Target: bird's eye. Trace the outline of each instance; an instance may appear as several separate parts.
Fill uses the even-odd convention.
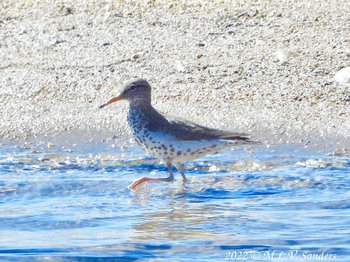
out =
[[[129,90],[134,91],[136,88],[136,86],[131,86],[129,89]]]

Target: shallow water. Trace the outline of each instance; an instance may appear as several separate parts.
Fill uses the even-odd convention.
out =
[[[260,147],[250,149],[226,150],[220,154],[187,164],[187,174],[190,182],[186,187],[182,186],[180,176],[176,173],[176,181],[172,183],[154,183],[142,188],[136,193],[126,188],[134,179],[144,176],[167,176],[166,168],[135,147],[124,151],[102,144],[96,145],[56,147],[48,149],[44,145],[40,146],[2,144],[0,148],[0,261],[14,261],[26,259],[32,261],[83,261],[100,258],[127,261],[143,260],[148,261],[282,261],[350,261],[350,156],[346,151],[330,155],[296,146],[285,145],[268,148]]]

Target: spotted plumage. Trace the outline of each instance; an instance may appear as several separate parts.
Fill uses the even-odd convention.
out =
[[[208,128],[182,119],[166,116],[159,113],[151,104],[151,88],[147,81],[141,79],[129,83],[125,87],[120,96],[112,99],[105,104],[100,108],[119,100],[124,99],[129,101],[128,123],[130,127],[135,140],[146,152],[167,164],[170,175],[168,178],[153,178],[145,177],[137,180],[130,186],[133,190],[137,188],[143,183],[149,181],[172,181],[174,178],[171,166],[174,164],[179,171],[185,184],[187,179],[183,171],[183,167],[182,163],[202,157],[209,154],[214,154],[225,147],[244,144],[253,144],[257,142],[251,141],[247,134],[231,132]]]

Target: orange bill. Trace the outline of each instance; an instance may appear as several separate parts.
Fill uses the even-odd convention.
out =
[[[124,98],[120,95],[118,96],[113,98],[107,102],[103,104],[100,106],[99,107],[99,108],[103,108],[108,105],[112,103],[116,102],[123,99]]]

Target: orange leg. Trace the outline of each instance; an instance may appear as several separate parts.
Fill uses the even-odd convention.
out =
[[[187,177],[185,175],[183,170],[184,168],[183,169],[183,164],[179,163],[174,163],[175,167],[177,168],[181,175],[183,180],[183,185],[185,186],[188,181]]]
[[[168,170],[170,175],[166,178],[159,178],[147,177],[143,177],[134,181],[129,187],[129,189],[133,190],[137,190],[141,185],[149,181],[162,182],[170,182],[174,180],[174,176],[172,170],[171,163],[167,163]]]

